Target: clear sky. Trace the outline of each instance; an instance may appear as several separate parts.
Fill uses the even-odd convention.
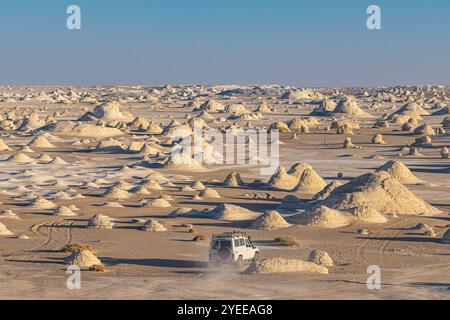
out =
[[[356,86],[434,84],[450,84],[450,1],[444,0],[177,0],[0,0],[0,83],[27,85],[122,85],[197,84],[278,84],[298,86]],[[382,10],[382,31],[369,31],[366,27],[366,10],[369,4],[378,4]],[[72,32],[66,28],[66,8],[71,4],[80,5],[82,12],[82,30]]]

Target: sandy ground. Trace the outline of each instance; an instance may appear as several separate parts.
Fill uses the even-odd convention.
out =
[[[125,200],[114,200],[99,196],[106,189],[83,189],[80,184],[102,178],[112,182],[124,181],[131,182],[150,173],[150,169],[138,168],[125,172],[117,171],[120,166],[133,164],[140,155],[82,151],[71,146],[72,138],[64,137],[52,142],[58,148],[50,149],[33,148],[32,158],[44,152],[53,157],[60,156],[68,165],[53,165],[19,164],[0,161],[0,210],[12,209],[21,219],[0,219],[16,235],[26,235],[31,239],[25,240],[12,236],[0,236],[0,299],[303,299],[450,299],[450,246],[439,241],[450,225],[450,161],[439,157],[439,148],[423,149],[421,157],[400,156],[399,147],[414,142],[415,135],[398,131],[399,126],[373,130],[369,125],[356,131],[352,138],[354,143],[366,148],[349,150],[341,147],[345,136],[313,128],[299,140],[290,140],[290,134],[281,134],[281,164],[287,167],[302,160],[308,163],[328,182],[342,172],[342,182],[371,171],[391,159],[401,159],[426,184],[407,186],[416,194],[443,212],[435,217],[403,215],[384,224],[357,224],[337,229],[323,229],[297,225],[290,228],[273,231],[250,230],[241,223],[182,217],[171,218],[166,215],[179,207],[210,209],[221,203],[232,203],[260,212],[278,207],[283,197],[292,193],[258,188],[229,188],[218,185],[230,171],[238,171],[247,183],[259,178],[265,182],[269,177],[260,177],[258,167],[212,166],[201,172],[152,169],[168,177],[175,185],[145,196],[134,196]],[[310,252],[317,248],[328,252],[335,262],[328,275],[292,274],[249,275],[243,273],[245,267],[209,267],[208,262],[209,241],[192,242],[193,235],[181,224],[193,224],[200,235],[210,236],[215,233],[237,230],[247,232],[259,248],[263,258],[280,257],[307,259]],[[107,273],[82,271],[82,290],[67,290],[66,285],[67,275],[63,259],[69,254],[60,251],[66,244],[75,243],[90,244],[106,267]],[[25,186],[35,195],[45,195],[62,189],[51,184],[62,180],[74,192],[82,194],[84,198],[68,200],[52,200],[57,206],[74,204],[80,209],[75,217],[52,216],[50,210],[35,210],[24,205],[24,200],[15,197],[31,193],[15,192],[14,187]],[[174,101],[170,106],[163,104],[135,103],[125,104],[127,111],[158,123],[167,124],[173,119],[183,120],[191,109],[183,106],[186,101]],[[48,110],[37,112],[41,119],[57,110],[66,110],[57,120],[75,119],[83,114],[86,104],[67,105],[30,102],[3,102],[0,107],[6,110],[17,108],[24,110],[46,106]],[[254,125],[263,125],[307,115],[313,107],[277,102],[275,114],[266,114],[264,120],[254,121]],[[219,192],[221,199],[193,200],[194,192],[181,192],[178,188],[199,179]],[[13,132],[1,137],[13,150],[0,152],[0,159],[5,158],[33,139],[30,134]],[[116,228],[112,230],[85,229],[88,219],[98,212],[116,219]],[[156,219],[168,227],[168,232],[143,232],[132,218]],[[138,200],[156,198],[162,194],[172,195],[171,208],[138,207]],[[367,269],[371,265],[381,266],[382,286],[380,290],[368,290],[366,283],[368,278]],[[292,248],[277,246],[273,239],[290,234],[300,240],[300,246]],[[410,228],[418,223],[425,223],[434,229],[436,237],[432,238]],[[260,102],[251,96],[239,96],[240,101],[251,110]],[[375,133],[383,133],[387,145],[374,145],[369,142]],[[445,116],[430,116],[425,118],[428,124],[438,125]],[[450,145],[450,137],[446,135],[433,140],[440,146]],[[125,207],[113,208],[98,206],[109,201],[119,202]],[[368,228],[372,234],[363,237],[355,232],[361,228]],[[250,195],[271,193],[273,199],[254,198]],[[26,88],[11,88],[3,92],[27,92]],[[313,195],[296,194],[304,200]],[[129,135],[123,139],[137,139]],[[380,116],[384,112],[372,113]]]

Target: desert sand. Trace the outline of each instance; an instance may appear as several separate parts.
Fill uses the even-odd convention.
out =
[[[449,122],[450,87],[417,87],[324,89],[297,89],[275,85],[247,86],[167,86],[161,87],[0,87],[0,299],[357,299],[450,299],[450,198]],[[212,142],[195,132],[195,127],[212,128],[237,136],[249,129],[279,130],[279,164],[271,174],[261,175],[261,161],[216,163],[222,154]],[[260,250],[261,262],[257,265],[216,267],[208,264],[209,239],[213,233],[245,231]],[[81,290],[70,290],[66,287],[67,265],[75,263],[81,266]],[[367,268],[374,265],[381,269],[381,290],[369,290]],[[199,142],[201,161],[179,148],[182,143],[193,137]],[[295,246],[283,246],[274,239],[291,236],[299,241]],[[255,137],[246,137],[240,142],[250,146]],[[262,160],[249,153],[242,156],[248,160]]]

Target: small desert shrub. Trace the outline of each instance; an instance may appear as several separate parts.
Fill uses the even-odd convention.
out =
[[[71,244],[67,245],[60,251],[65,252],[74,252],[77,250],[86,250],[92,252],[90,253],[95,253],[94,249],[90,246],[91,245],[76,243]]]
[[[106,272],[106,268],[104,266],[100,265],[94,265],[90,267],[89,270],[89,271],[100,272]]]
[[[191,240],[196,242],[199,241],[205,241],[208,239],[204,236],[202,235],[198,235],[196,236]]]
[[[300,244],[299,240],[292,236],[283,236],[285,237],[280,237],[275,239],[274,241],[278,243],[279,245],[284,246],[299,246]]]

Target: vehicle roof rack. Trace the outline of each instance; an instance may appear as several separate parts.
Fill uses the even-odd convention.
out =
[[[246,236],[246,233],[244,232],[237,231],[234,231],[230,232],[225,232],[221,234],[213,234],[213,237],[222,237],[237,236],[239,235]]]

